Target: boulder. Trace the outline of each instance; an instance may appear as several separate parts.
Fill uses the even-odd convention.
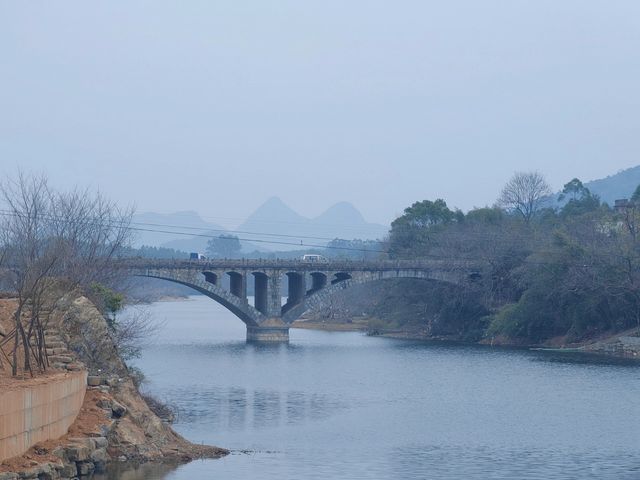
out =
[[[127,409],[125,406],[114,400],[111,402],[111,406],[113,417],[117,418],[121,418],[123,416],[127,413]]]
[[[77,462],[88,460],[90,452],[90,450],[87,446],[83,445],[75,445],[67,447],[66,452],[67,457],[70,461]]]
[[[105,448],[108,446],[108,442],[107,438],[103,437],[94,437],[93,441],[94,440],[96,447],[97,448],[102,449],[100,448]]]
[[[75,462],[65,462],[59,467],[57,469],[60,477],[65,478],[73,478],[77,477],[78,473],[77,467]]]

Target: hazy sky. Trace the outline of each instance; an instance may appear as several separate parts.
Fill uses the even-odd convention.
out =
[[[514,171],[536,169],[544,173],[556,189],[576,175],[584,180],[602,177],[640,162],[640,0],[620,0],[316,1],[54,1],[0,0],[0,174],[12,173],[17,168],[47,172],[57,186],[91,185],[124,203],[134,202],[140,211],[170,211],[192,209],[213,220],[232,225],[274,194],[304,215],[315,215],[341,199],[354,203],[370,221],[386,223],[415,200],[441,198],[462,209],[493,203],[501,186]]]

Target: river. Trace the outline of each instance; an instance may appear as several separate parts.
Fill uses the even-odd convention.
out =
[[[434,344],[366,336],[360,333],[326,332],[292,329],[289,345],[261,346],[244,343],[245,326],[229,312],[206,297],[195,296],[186,301],[159,302],[147,307],[154,319],[165,324],[154,341],[136,363],[150,380],[145,389],[176,406],[180,414],[174,428],[189,440],[230,448],[234,453],[220,460],[197,461],[171,470],[152,465],[136,473],[111,474],[109,478],[184,479],[545,479],[640,479],[640,368],[633,365],[591,361],[584,358],[513,349]]]

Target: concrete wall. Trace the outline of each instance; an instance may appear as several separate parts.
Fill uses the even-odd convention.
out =
[[[42,441],[59,438],[65,434],[79,413],[85,396],[87,375],[86,371],[63,373],[50,379],[38,379],[38,383],[21,385],[6,391],[8,387],[0,387],[0,461],[22,454],[35,444]]]

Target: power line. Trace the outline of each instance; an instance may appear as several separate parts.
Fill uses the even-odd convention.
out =
[[[168,228],[183,229],[200,231],[228,233],[235,234],[242,234],[266,236],[286,238],[294,238],[318,240],[324,240],[331,241],[336,238],[321,237],[300,235],[281,234],[262,232],[252,232],[248,231],[206,228],[186,226],[180,226],[167,224],[163,224],[140,222],[136,222],[132,221],[131,224],[145,226],[152,226]]]
[[[236,237],[228,238],[212,235],[200,233],[172,231],[137,227],[131,227],[130,225],[124,226],[112,223],[108,223],[102,225],[113,227],[122,227],[132,231],[160,233],[192,237],[198,237],[214,239],[233,240],[236,238],[240,241],[256,243],[273,244],[293,246],[302,246],[312,248],[316,248],[351,251],[374,253],[388,253],[383,250],[372,250],[364,248],[345,247],[315,244],[301,242],[299,243],[271,240],[252,239]],[[19,216],[18,213],[4,210],[0,210],[0,215],[7,216]],[[58,221],[69,223],[69,221],[52,215],[41,215],[42,216],[52,218]],[[303,237],[289,236],[293,238],[305,238]]]
[[[142,222],[131,221],[129,224],[134,225],[160,227],[187,230],[193,230],[201,232],[203,231],[208,232],[217,232],[233,234],[241,234],[267,236],[286,238],[293,238],[317,240],[323,240],[332,241],[336,239],[342,239],[338,237],[324,237],[304,235],[281,234],[268,232],[257,232],[236,230],[222,229],[208,228],[180,225],[164,224],[160,223]],[[0,209],[0,212],[5,212],[8,214],[14,214],[15,212]],[[50,216],[53,218],[60,218],[58,217]]]

